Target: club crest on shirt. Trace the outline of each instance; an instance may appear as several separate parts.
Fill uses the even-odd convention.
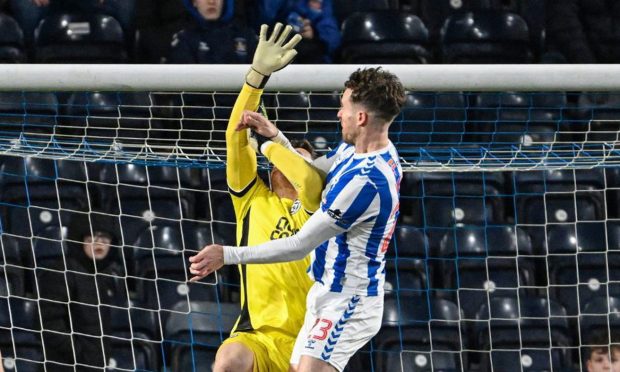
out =
[[[293,215],[299,211],[301,207],[301,203],[299,199],[297,199],[293,204],[290,209],[290,214]]]

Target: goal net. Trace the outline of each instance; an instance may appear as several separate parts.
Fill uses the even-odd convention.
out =
[[[393,66],[385,67],[401,77],[408,91],[406,106],[390,128],[390,137],[399,151],[403,168],[399,223],[387,256],[384,318],[380,333],[350,361],[349,371],[461,371],[580,370],[593,350],[615,353],[614,344],[620,342],[620,70],[617,66]],[[208,243],[235,243],[235,221],[225,179],[225,128],[247,66],[158,66],[4,65],[0,73],[13,78],[0,83],[0,346],[5,371],[61,371],[95,367],[129,371],[210,370],[217,349],[239,315],[239,280],[234,266],[196,283],[188,283],[188,257]],[[320,66],[291,66],[273,76],[263,96],[268,115],[289,138],[308,138],[320,154],[337,145],[340,137],[337,117],[342,83],[357,66]],[[72,233],[76,225],[93,235],[104,230],[113,243],[105,261],[77,261],[83,242]],[[259,160],[259,175],[268,176],[269,163]]]

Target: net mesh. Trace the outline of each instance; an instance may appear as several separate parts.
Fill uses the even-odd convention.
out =
[[[399,150],[405,172],[401,190],[401,216],[386,263],[386,295],[383,325],[378,335],[350,361],[349,370],[395,371],[460,370],[574,370],[584,363],[597,334],[605,345],[617,341],[620,307],[619,249],[620,241],[619,95],[614,93],[451,93],[409,92],[406,107],[390,129],[390,137]],[[239,287],[236,268],[228,268],[198,283],[188,284],[187,258],[208,242],[234,244],[235,222],[226,185],[224,132],[236,92],[68,92],[48,93],[16,92],[0,94],[0,219],[2,231],[0,271],[0,346],[6,370],[58,370],[98,366],[121,370],[209,370],[216,351],[238,315]],[[339,92],[265,93],[267,114],[290,138],[306,137],[323,153],[338,142]],[[114,265],[85,269],[72,263],[79,242],[67,229],[78,221],[92,229],[101,220],[118,237],[111,249]],[[268,163],[261,162],[261,176],[267,176]]]

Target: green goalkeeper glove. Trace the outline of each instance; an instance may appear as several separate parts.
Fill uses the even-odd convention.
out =
[[[283,25],[277,22],[271,35],[267,40],[267,34],[268,26],[264,24],[261,27],[258,44],[253,59],[252,66],[246,76],[246,83],[255,88],[259,89],[263,89],[269,77],[272,73],[281,69],[290,63],[297,53],[294,48],[302,38],[299,34],[294,35],[285,45],[284,43],[293,28],[288,24],[281,33]]]

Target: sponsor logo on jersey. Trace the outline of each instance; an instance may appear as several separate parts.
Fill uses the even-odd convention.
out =
[[[329,216],[338,221],[340,221],[342,218],[342,213],[339,209],[331,210],[333,209],[328,209],[327,212]]]
[[[305,347],[306,349],[310,349],[314,350],[315,346],[316,340],[310,339],[308,339]]]
[[[299,211],[301,207],[301,203],[299,199],[297,199],[293,204],[290,210],[290,214],[293,215]]]
[[[270,236],[270,239],[273,240],[289,237],[293,235],[298,232],[298,229],[294,229],[291,225],[289,221],[286,217],[281,217],[277,222],[275,230],[273,230]]]

